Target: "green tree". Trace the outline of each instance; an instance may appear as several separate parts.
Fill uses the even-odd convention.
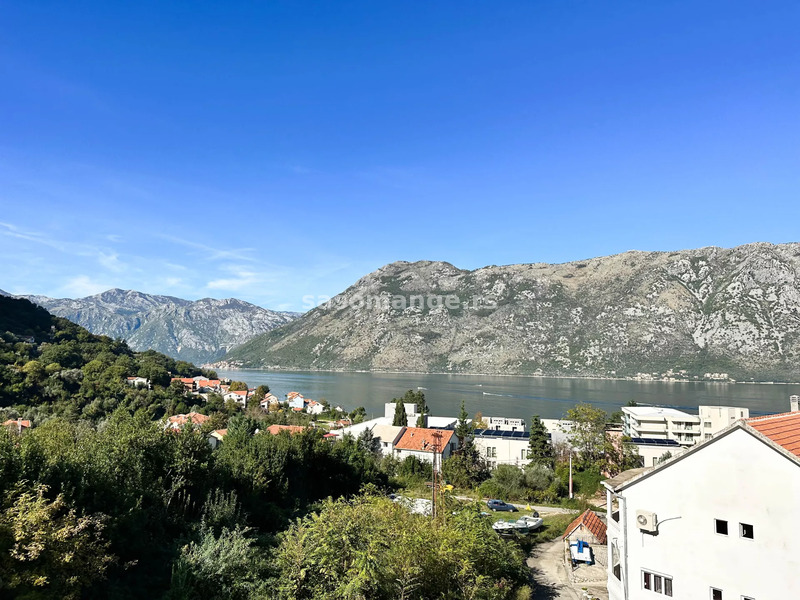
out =
[[[461,599],[511,600],[528,579],[522,553],[516,545],[503,540],[491,530],[490,522],[482,517],[476,505],[457,510],[445,521],[433,521],[385,498],[366,496],[347,501],[324,500],[319,513],[294,523],[282,537],[276,553],[275,597],[279,600],[318,600],[361,599],[380,600],[440,598]]]
[[[468,437],[472,432],[472,428],[468,421],[468,414],[465,408],[465,403],[463,399],[462,401],[458,421],[455,431],[455,435],[457,436],[459,443],[459,448],[463,448]]]
[[[395,405],[395,411],[392,426],[408,426],[408,420],[407,415],[403,401],[401,398],[394,399]]]
[[[58,494],[52,502],[46,498],[48,487],[39,484],[32,490],[19,490],[0,518],[0,547],[5,549],[0,558],[5,585],[22,597],[77,599],[83,590],[96,580],[102,578],[114,557],[108,553],[109,543],[102,537],[106,519],[102,515],[78,516],[77,511],[68,505],[63,494]]]
[[[249,389],[247,383],[242,381],[232,381],[229,388],[229,391],[246,391]]]
[[[554,465],[554,450],[549,438],[549,435],[539,416],[534,414],[531,421],[528,458],[536,463],[548,466],[552,469]]]
[[[570,430],[566,431],[569,440],[573,447],[576,448],[582,461],[587,464],[596,463],[602,461],[606,447],[605,428],[608,416],[606,412],[587,403],[581,403],[567,411],[566,420],[573,422]]]
[[[247,537],[248,530],[223,528],[217,537],[211,529],[204,529],[199,541],[190,543],[182,548],[180,554],[173,567],[171,588],[167,598],[173,600],[204,598],[211,600],[244,600],[268,597],[265,579],[267,566],[262,553],[254,544],[254,539]]]
[[[464,445],[443,462],[443,474],[448,482],[459,488],[470,489],[478,485],[490,477],[491,472],[487,463],[470,439],[466,439]]]

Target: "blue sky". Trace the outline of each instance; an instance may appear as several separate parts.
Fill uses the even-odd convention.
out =
[[[798,240],[800,172],[800,2],[699,1],[351,2],[294,2],[3,2],[0,34],[0,288],[13,292],[77,297],[116,287],[194,298],[237,297],[271,308],[301,310],[304,296],[334,295],[374,268],[396,260],[445,260],[463,268],[523,262],[563,262],[635,249],[660,250]]]

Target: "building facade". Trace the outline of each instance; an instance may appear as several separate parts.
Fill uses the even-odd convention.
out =
[[[522,467],[530,462],[527,456],[530,443],[530,433],[521,431],[502,431],[486,429],[480,429],[473,432],[473,441],[476,448],[492,469],[502,464],[510,464]]]
[[[795,551],[795,542],[800,536],[800,525],[796,517],[800,486],[800,412],[735,422],[724,431],[657,467],[632,470],[604,482],[607,491],[608,589],[610,600],[655,600],[660,597],[720,600],[761,600],[800,597],[800,553]]]

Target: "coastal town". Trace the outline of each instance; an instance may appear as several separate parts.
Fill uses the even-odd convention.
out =
[[[429,516],[435,512],[436,494],[452,493],[461,501],[480,499],[488,515],[501,510],[520,511],[514,519],[494,521],[496,534],[520,540],[550,527],[549,536],[533,546],[527,562],[539,590],[549,590],[549,598],[649,599],[656,594],[668,597],[687,597],[685,590],[707,589],[712,600],[794,597],[800,590],[795,574],[800,563],[794,553],[786,551],[800,485],[800,396],[790,396],[785,413],[751,417],[749,408],[730,406],[699,406],[696,415],[669,407],[638,405],[621,406],[618,422],[604,422],[602,429],[607,448],[625,448],[635,460],[614,471],[605,466],[599,490],[574,504],[572,464],[582,461],[581,431],[587,424],[571,419],[524,419],[495,416],[433,415],[421,392],[384,403],[384,415],[366,420],[363,409],[351,412],[293,390],[280,399],[265,386],[251,388],[229,380],[199,376],[171,378],[170,386],[181,389],[192,411],[163,417],[163,430],[177,434],[187,430],[201,430],[214,452],[225,445],[228,427],[213,428],[214,415],[204,414],[203,405],[214,395],[245,413],[271,415],[274,422],[255,429],[251,435],[291,436],[314,432],[333,445],[348,438],[367,441],[376,454],[400,462],[429,465],[428,493],[412,488],[392,496],[406,502],[410,510]],[[562,501],[532,505],[531,499],[466,496],[443,477],[449,460],[463,453],[466,445],[474,450],[492,474],[513,468],[522,472],[541,461],[532,442],[539,424],[545,430],[549,457],[569,455],[569,496]],[[4,421],[5,430],[22,437],[32,428],[31,420],[19,418]],[[771,496],[768,504],[760,500],[760,492],[779,480],[786,492]],[[707,548],[710,556],[699,569],[687,545]],[[148,379],[132,375],[125,380],[128,385],[147,391],[152,385]],[[730,569],[730,563],[748,564],[746,569]],[[558,516],[556,532],[547,522]]]

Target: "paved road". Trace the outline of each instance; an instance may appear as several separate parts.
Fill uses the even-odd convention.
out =
[[[564,555],[564,543],[561,538],[535,546],[527,562],[536,585],[533,595],[533,600],[586,600],[582,588],[587,587],[593,598],[608,599],[608,592],[602,582],[596,585],[592,584],[573,584],[570,580]]]
[[[582,590],[583,585],[576,585],[571,583],[564,558],[564,543],[560,538],[551,542],[543,543],[536,546],[527,561],[527,565],[530,569],[535,582],[533,600],[586,600]],[[595,598],[608,599],[608,595],[604,585],[589,585],[588,590]]]
[[[540,515],[567,514],[576,512],[575,510],[561,507],[518,504],[509,503],[516,507],[520,511],[535,511],[540,513]],[[474,498],[463,496],[455,496],[456,499],[464,501],[474,501]],[[482,502],[486,502],[487,499],[483,499]]]

